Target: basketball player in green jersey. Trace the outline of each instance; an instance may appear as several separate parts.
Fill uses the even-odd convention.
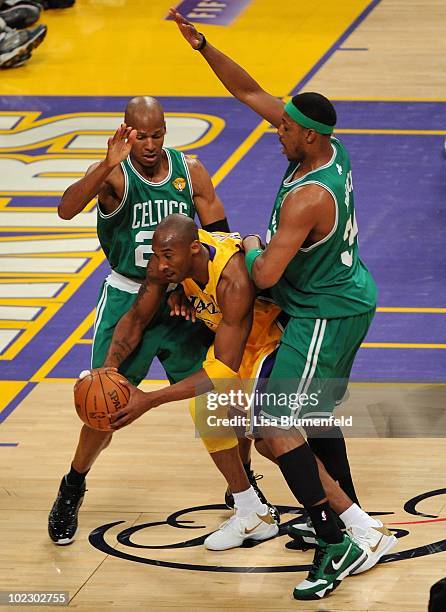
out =
[[[128,103],[125,113],[125,122],[109,140],[106,158],[90,167],[85,176],[67,189],[60,202],[58,212],[63,219],[70,219],[81,212],[94,196],[98,197],[97,231],[100,242],[112,269],[104,283],[98,302],[92,351],[92,368],[101,367],[104,363],[116,324],[136,299],[141,284],[145,277],[147,264],[152,252],[152,237],[159,222],[170,214],[179,213],[192,218],[197,213],[203,228],[209,231],[229,231],[223,206],[215,192],[210,176],[199,160],[187,157],[178,150],[162,147],[166,130],[163,110],[156,98],[136,97]],[[159,358],[171,383],[177,382],[200,369],[213,336],[201,322],[186,321],[181,317],[172,317],[165,299],[146,331],[139,346],[119,369],[135,386],[141,382],[155,356]],[[70,472],[63,477],[57,497],[49,516],[49,535],[56,544],[69,544],[74,540],[77,529],[77,516],[85,491],[85,476],[102,450],[111,442],[112,433],[93,430],[83,425]],[[254,476],[248,468],[248,476],[253,480]],[[248,452],[249,444],[245,444],[243,451]],[[127,350],[125,344],[117,350]]]
[[[318,599],[330,593],[348,573],[342,569],[350,554],[347,541],[343,537],[322,487],[313,453],[299,430],[293,426],[293,419],[323,415],[328,416],[344,394],[355,355],[369,328],[376,306],[376,287],[370,274],[358,257],[352,177],[348,153],[339,141],[331,137],[337,116],[330,102],[320,94],[309,93],[296,95],[287,105],[265,91],[238,65],[206,41],[193,25],[172,8],[171,13],[183,35],[192,47],[200,52],[225,87],[235,96],[276,127],[285,153],[290,163],[278,193],[270,221],[266,249],[262,249],[259,237],[247,236],[243,243],[248,271],[257,286],[262,289],[270,288],[274,299],[290,317],[284,332],[267,388],[267,398],[279,397],[283,392],[306,398],[318,394],[317,409],[310,402],[290,401],[285,406],[272,402],[262,406],[263,416],[284,424],[285,433],[278,427],[264,428],[259,432],[295,496],[304,506],[311,520],[310,532],[317,542],[313,565],[307,578],[294,588],[295,599]],[[340,515],[354,541],[370,550],[369,563],[373,563],[393,546],[396,540],[388,530],[354,504]],[[341,467],[348,468],[344,440],[337,438],[320,438],[318,448],[312,448],[336,479],[341,480],[334,472]]]

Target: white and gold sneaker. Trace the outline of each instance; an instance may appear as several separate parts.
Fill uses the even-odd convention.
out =
[[[357,526],[348,527],[346,531],[354,542],[359,545],[361,549],[367,553],[367,559],[351,574],[359,574],[368,570],[375,566],[384,554],[388,553],[397,543],[397,538],[385,527],[381,523],[381,527],[368,527],[367,529]]]
[[[205,548],[212,550],[225,550],[241,546],[244,541],[249,539],[259,541],[267,540],[277,535],[279,529],[278,525],[269,512],[263,515],[256,512],[252,512],[246,517],[240,517],[235,514],[221,525],[217,531],[208,536],[204,542]]]

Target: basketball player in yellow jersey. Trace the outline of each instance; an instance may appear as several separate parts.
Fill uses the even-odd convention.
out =
[[[118,412],[111,428],[116,429],[127,425],[152,407],[170,401],[191,398],[211,390],[222,388],[222,382],[248,380],[263,377],[280,339],[281,330],[275,321],[281,310],[269,301],[255,300],[255,289],[246,272],[243,255],[240,251],[241,236],[199,230],[193,221],[184,223],[183,215],[173,214],[161,222],[153,237],[153,255],[148,267],[146,280],[135,303],[117,325],[109,350],[112,356],[124,337],[130,353],[138,344],[144,329],[150,322],[169,283],[182,283],[186,296],[194,303],[196,314],[215,334],[215,339],[199,373],[184,380],[184,384],[172,386],[173,393],[161,391],[157,396],[140,392],[132,387],[133,399],[124,413]],[[225,418],[228,410],[208,412],[203,401],[191,406],[191,411],[204,444],[218,468],[225,477],[234,497],[236,512],[233,518],[234,526],[230,537],[220,538],[220,531],[208,537],[204,543],[207,548],[218,550],[240,546],[245,539],[263,540],[277,535],[278,527],[266,504],[262,503],[248,479],[239,455],[237,437],[233,428],[227,425],[213,427],[208,425],[207,419],[210,415]]]
[[[130,351],[137,345],[145,327],[149,324],[168,283],[182,283],[185,292],[194,303],[197,315],[215,332],[215,339],[200,370],[177,384],[147,394],[132,386],[129,405],[111,417],[111,428],[116,429],[127,425],[152,408],[168,402],[199,396],[209,391],[226,391],[240,388],[241,376],[251,379],[267,377],[276,353],[275,349],[281,334],[275,320],[278,314],[277,308],[256,298],[255,290],[244,263],[244,257],[240,250],[240,240],[229,234],[212,234],[198,229],[193,221],[181,215],[170,215],[159,224],[153,239],[154,254],[148,266],[146,280],[134,304],[116,327],[110,348],[110,352],[125,338]],[[262,540],[277,534],[277,525],[250,485],[240,459],[235,432],[229,425],[221,422],[217,429],[208,420],[210,407],[206,399],[195,403],[194,418],[206,448],[234,494],[236,514],[205,540],[205,546],[215,551],[240,546],[245,539],[252,538]],[[339,513],[351,506],[352,502],[327,473],[323,466],[319,465],[321,479],[331,506]],[[366,554],[347,538],[348,545],[355,551],[355,567],[364,561]],[[215,401],[216,417],[227,417],[227,408]]]

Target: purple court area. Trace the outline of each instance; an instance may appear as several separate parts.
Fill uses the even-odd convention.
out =
[[[444,307],[446,302],[445,265],[445,226],[446,160],[442,154],[444,136],[432,134],[403,134],[397,130],[444,130],[446,123],[446,105],[441,103],[381,102],[357,102],[337,101],[335,105],[339,114],[339,129],[389,130],[397,133],[339,134],[351,153],[361,255],[374,275],[379,288],[379,307]],[[276,134],[266,133],[248,152],[217,188],[225,205],[232,230],[264,234],[275,195],[287,163],[281,154]],[[81,322],[94,306],[101,283],[108,270],[104,263],[82,286],[61,310],[12,362],[3,362],[1,376],[5,379],[25,379],[31,376]],[[443,381],[446,369],[446,348],[361,348],[356,361],[352,379],[372,380]],[[226,98],[164,98],[165,111],[174,111],[215,114],[223,118],[227,125],[215,141],[196,151],[212,175],[246,138],[259,121],[255,115],[236,101]],[[445,314],[407,313],[378,313],[366,342],[389,343],[446,344]],[[1,98],[5,110],[42,110],[44,115],[95,110],[119,112],[125,106],[126,98]],[[89,363],[89,345],[81,344],[75,346],[48,376],[75,378]],[[11,205],[53,205],[57,205],[57,198],[14,198]],[[151,369],[147,378],[165,378],[162,369],[157,362]]]
[[[175,8],[189,20],[191,20],[195,23],[202,23],[208,25],[229,25],[235,20],[245,7],[249,5],[251,0],[220,0],[217,2],[214,0],[184,0]],[[171,16],[167,16],[167,20],[171,20]]]

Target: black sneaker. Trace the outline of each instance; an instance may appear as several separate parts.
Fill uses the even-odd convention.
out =
[[[72,7],[75,3],[75,0],[44,0],[44,4],[45,8],[50,9],[60,9]]]
[[[78,512],[83,500],[86,489],[85,481],[80,487],[68,485],[64,476],[61,482],[57,497],[54,503],[48,518],[48,532],[50,537],[53,542],[59,545],[67,545],[74,541],[78,527]]]
[[[263,478],[263,474],[256,474],[251,470],[245,470],[249,481],[256,493],[262,503],[267,505],[270,513],[272,517],[273,517],[277,524],[280,524],[280,514],[276,507],[269,502],[257,484],[257,481]],[[234,498],[232,493],[229,487],[228,487],[225,493],[225,505],[230,509],[234,509]]]
[[[10,68],[15,67],[13,68],[19,67],[23,65],[30,59],[31,59],[31,52],[27,54],[16,58],[15,62],[11,63],[8,67]]]
[[[35,23],[39,18],[40,14],[40,10],[37,6],[24,4],[9,8],[2,8],[0,11],[0,18],[3,19],[8,27],[20,29],[25,28]]]
[[[0,68],[10,68],[16,66],[24,61],[30,54],[33,49],[40,45],[47,33],[47,27],[44,25],[38,25],[37,27],[23,30],[15,30],[6,26],[0,33]]]
[[[44,9],[43,2],[43,0],[4,0],[3,4],[1,5],[2,9],[14,7],[24,5],[32,5],[36,7],[41,11]]]

